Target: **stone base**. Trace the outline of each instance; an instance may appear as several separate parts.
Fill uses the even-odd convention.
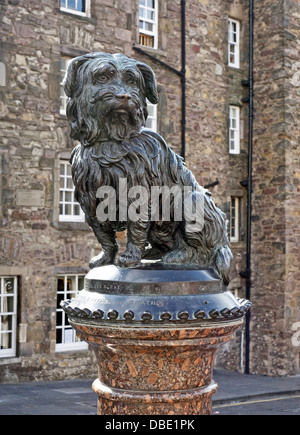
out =
[[[71,322],[80,337],[91,345],[96,355],[98,363],[99,377],[93,384],[93,389],[99,395],[98,408],[99,415],[211,415],[211,397],[217,390],[217,384],[212,380],[214,355],[219,345],[229,340],[242,321],[229,322],[225,325],[215,325],[211,327],[199,326],[192,328],[181,327],[175,328],[140,328],[112,326],[103,327]]]
[[[79,337],[89,343],[96,355],[99,376],[92,386],[99,397],[98,410],[99,415],[209,415],[211,411],[211,397],[217,390],[217,386],[212,379],[214,355],[219,346],[229,340],[236,329],[242,324],[244,314],[251,305],[248,301],[236,299],[227,289],[218,275],[212,270],[184,269],[176,267],[167,269],[161,264],[150,264],[131,269],[121,269],[115,266],[107,266],[92,270],[85,279],[85,288],[73,301],[66,301],[61,305],[68,314],[70,323]]]
[[[211,415],[211,397],[217,390],[217,386],[213,381],[208,387],[199,389],[173,392],[165,392],[157,393],[153,392],[149,394],[134,392],[124,392],[121,390],[112,390],[109,400],[105,397],[107,389],[97,378],[93,385],[94,391],[99,395],[98,404],[98,415]]]

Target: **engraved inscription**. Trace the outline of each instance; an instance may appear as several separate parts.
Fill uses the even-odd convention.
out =
[[[98,305],[104,305],[127,306],[155,306],[160,308],[164,306],[165,302],[160,298],[151,298],[135,297],[134,299],[126,298],[126,299],[117,296],[111,297],[96,295],[95,296],[87,295],[85,291],[79,293],[76,299],[76,304],[84,303],[85,304],[88,302]]]
[[[19,206],[41,207],[45,206],[44,205],[44,193],[43,191],[31,190],[18,190],[16,193],[16,204]]]

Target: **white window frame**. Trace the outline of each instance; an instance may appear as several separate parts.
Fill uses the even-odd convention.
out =
[[[240,289],[238,288],[233,288],[235,289],[231,289],[231,293],[236,297],[234,298],[240,298]]]
[[[60,1],[60,10],[66,12],[81,16],[88,17],[90,17],[90,0],[85,0],[85,12],[84,12],[77,10],[78,6],[78,0],[75,0],[75,9],[68,7],[70,0],[65,0],[65,6],[61,6],[62,2],[61,0]]]
[[[240,21],[236,20],[230,18],[228,21],[228,65],[231,67],[236,68],[240,68]]]
[[[139,0],[139,34],[143,34],[147,36],[153,37],[154,41],[153,46],[149,48],[157,49],[158,47],[158,0]],[[153,31],[146,30],[144,26],[148,23],[153,25]],[[147,18],[147,12],[154,13],[154,20]],[[148,3],[149,1],[155,1],[154,8],[148,7]],[[146,45],[140,44],[147,47],[149,46]],[[142,10],[144,15],[141,15]]]
[[[71,166],[68,161],[60,160],[59,179],[59,222],[85,222],[85,215],[77,201],[75,200],[74,193],[74,187],[72,179],[71,170]],[[66,208],[68,205],[71,209],[73,211],[69,214],[66,213]],[[79,214],[74,214],[75,207],[79,207]],[[67,202],[66,198],[67,194],[70,197]],[[65,172],[62,175],[62,166]],[[61,211],[62,208],[63,214]]]
[[[65,57],[61,57],[60,62],[60,114],[62,115],[66,115],[67,104],[68,102],[68,98],[64,91],[64,88],[63,83],[64,79],[70,59],[69,59]]]
[[[75,331],[69,324],[67,315],[61,307],[56,307],[57,319],[59,315],[62,321],[60,325],[56,324],[56,331],[61,330],[62,332],[62,343],[56,343],[56,352],[76,351],[81,350],[88,350],[88,344],[83,341],[79,341]],[[57,290],[57,297],[58,301],[71,299],[77,296],[77,294],[83,289],[79,289],[79,278],[84,278],[84,275],[80,274],[69,274],[65,275],[57,275],[57,286],[59,279],[64,279],[64,290]],[[75,289],[68,289],[68,279],[73,279],[75,283]],[[58,297],[60,294],[61,298]]]
[[[241,112],[241,108],[238,106],[231,105],[229,108],[229,153],[232,154],[240,154],[240,150],[241,130],[240,126]]]
[[[15,357],[16,355],[17,328],[17,300],[18,282],[18,278],[15,276],[1,276],[0,279],[0,358]],[[4,349],[1,348],[4,342],[4,336],[7,332],[11,334],[11,347]],[[1,319],[5,316],[12,316],[12,320],[11,329],[5,330],[4,327],[4,323]],[[12,298],[13,300],[13,311],[8,311],[7,306],[5,306],[5,299]],[[11,293],[5,293],[5,284],[6,280],[13,281],[12,287],[9,291]]]
[[[145,129],[149,129],[155,132],[157,132],[157,106],[158,105],[150,103],[147,99],[148,116],[145,127]]]
[[[239,213],[240,207],[240,198],[238,197],[231,197],[230,204],[230,241],[231,243],[235,243],[239,242],[240,234],[239,236],[240,216],[240,211]]]

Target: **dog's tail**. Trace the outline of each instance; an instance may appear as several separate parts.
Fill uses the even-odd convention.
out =
[[[219,274],[222,278],[226,286],[227,285],[228,285],[230,281],[230,267],[233,256],[231,251],[228,245],[222,247],[220,247],[217,252],[216,254],[215,261],[216,268]]]

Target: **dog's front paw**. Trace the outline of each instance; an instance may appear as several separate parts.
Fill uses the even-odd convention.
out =
[[[128,246],[126,251],[120,256],[118,262],[120,267],[130,267],[137,266],[141,261],[141,253],[139,249],[133,245],[129,245],[131,246]]]
[[[113,264],[114,262],[115,257],[110,255],[109,254],[105,252],[101,252],[99,255],[92,258],[89,264],[90,269],[91,269],[105,265]]]

